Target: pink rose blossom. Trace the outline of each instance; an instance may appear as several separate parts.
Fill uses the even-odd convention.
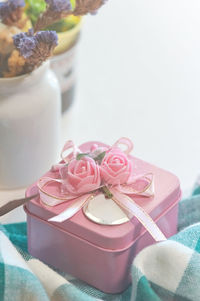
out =
[[[74,159],[69,162],[69,164],[60,169],[60,174],[63,181],[63,185],[66,191],[72,194],[74,194],[78,195],[84,193],[90,192],[99,188],[101,182],[100,173],[100,168],[92,158],[86,156],[79,160]]]
[[[132,161],[129,159],[127,155],[118,148],[114,148],[107,152],[106,154],[102,161],[100,169],[101,169],[101,175],[104,182],[113,185],[117,185],[127,183],[128,180],[132,174],[133,169],[132,165]]]

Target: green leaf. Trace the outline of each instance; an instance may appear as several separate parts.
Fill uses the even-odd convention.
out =
[[[45,11],[46,7],[46,4],[44,0],[25,0],[26,5],[25,9],[26,15],[30,18],[33,25],[35,24],[40,14]]]
[[[105,196],[105,197],[110,199],[114,196],[113,195],[110,191],[107,186],[103,186],[101,189]]]
[[[81,160],[83,156],[84,157],[90,155],[87,153],[81,153],[76,156],[76,160]]]
[[[76,5],[76,0],[70,0],[73,11]]]
[[[31,21],[34,26],[40,14],[44,12],[46,8],[46,4],[45,0],[25,0],[26,5],[25,8],[26,15],[28,16]],[[75,18],[74,20],[74,16],[71,15],[63,19],[59,20],[53,24],[44,29],[47,30],[54,30],[58,33],[67,31],[73,28],[78,22]],[[76,4],[76,0],[70,0],[72,6],[72,10],[74,10]]]
[[[46,28],[44,29],[47,30],[54,30],[58,33],[67,31],[71,29],[76,25],[74,21],[69,18],[64,18],[66,19],[62,19],[50,25]]]
[[[96,161],[100,161],[100,163],[103,159],[106,153],[106,151],[105,151],[101,153],[96,157],[93,159]]]

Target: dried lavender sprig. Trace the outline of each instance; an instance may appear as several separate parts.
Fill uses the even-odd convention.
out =
[[[72,8],[70,0],[45,0],[47,4],[47,6],[46,10],[38,19],[35,25],[34,30],[35,32],[45,28],[50,25],[71,14],[72,12]]]
[[[28,31],[30,32],[26,33],[21,33],[17,35],[14,36],[13,39],[15,47],[19,50],[21,56],[24,57],[25,61],[24,67],[22,73],[25,73],[33,71],[34,69],[38,67],[53,54],[53,51],[55,47],[56,47],[58,43],[58,39],[57,35],[55,31],[41,31],[34,34],[32,29]]]
[[[69,0],[45,0],[45,1],[47,4],[49,9],[55,12],[58,12],[62,13],[66,12],[71,11],[72,8],[71,3]]]
[[[85,15],[89,13],[94,14],[96,14],[97,10],[108,0],[76,0],[76,6],[74,10],[72,10],[72,6],[71,5],[70,0],[45,0],[47,4],[47,8],[45,12],[39,17],[34,28],[35,32],[39,30],[44,29],[48,26],[71,14],[75,15],[76,16],[80,16]]]
[[[21,17],[23,12],[23,8],[25,5],[25,4],[24,0],[8,0],[5,2],[0,2],[0,18],[1,22],[7,25],[14,25],[19,21]]]
[[[36,42],[33,31],[31,28],[27,33],[20,33],[16,35],[13,36],[13,39],[15,47],[19,50],[21,55],[25,58],[26,58],[30,57],[33,53],[33,51],[36,46]]]
[[[101,6],[107,2],[107,0],[76,0],[76,6],[74,12],[73,10],[73,15],[77,16],[84,15],[88,14],[88,13],[92,14],[96,14],[98,10]]]

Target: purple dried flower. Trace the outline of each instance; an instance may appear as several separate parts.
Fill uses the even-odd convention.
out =
[[[28,37],[33,37],[34,33],[32,29],[28,29],[30,30],[26,33],[24,32],[14,35],[13,38],[15,47],[18,48],[20,43],[22,39],[24,39]]]
[[[58,39],[57,35],[55,31],[43,31],[37,32],[34,36],[33,30],[29,30],[29,32],[27,33],[21,33],[14,36],[13,39],[15,47],[17,48],[21,56],[25,57],[24,73],[29,72],[40,66],[43,62],[51,56],[55,47],[56,47],[58,43]]]
[[[25,5],[25,1],[23,0],[8,0],[8,2],[9,2],[11,7],[17,8],[18,7],[24,7]]]
[[[20,9],[25,6],[25,4],[24,0],[8,0],[5,2],[0,2],[0,18],[2,21],[2,22],[7,24],[8,23],[16,22],[21,16]]]
[[[16,48],[18,48],[20,44],[21,40],[27,37],[27,34],[25,33],[20,33],[13,36],[13,38],[14,44]]]
[[[53,46],[57,46],[58,44],[58,37],[55,31],[41,31],[36,33],[35,38],[38,44],[39,43],[43,43],[48,44]]]
[[[13,36],[13,39],[15,47],[19,50],[20,50],[21,55],[25,58],[26,58],[30,57],[33,53],[33,49],[34,50],[36,46],[36,42],[35,38],[33,34],[33,30],[31,29],[27,32],[29,33],[21,33]]]
[[[45,28],[54,23],[58,21],[63,18],[64,18],[72,13],[72,7],[70,1],[71,0],[45,0],[47,4],[47,8],[45,12],[42,14],[40,16],[37,21],[35,25],[35,32],[39,30],[45,29]]]
[[[35,39],[32,37],[27,37],[23,39],[20,42],[19,47],[21,55],[25,58],[26,58],[30,57],[33,53],[33,49],[34,50],[36,46]]]
[[[73,12],[74,15],[77,16],[81,15],[85,15],[89,13],[92,14],[96,14],[99,8],[107,2],[106,0],[76,0],[76,6],[74,11]]]
[[[58,12],[65,12],[71,10],[72,8],[70,1],[71,0],[45,0],[48,5],[48,8],[53,11]]]

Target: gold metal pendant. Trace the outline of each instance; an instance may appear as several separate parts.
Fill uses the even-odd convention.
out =
[[[95,196],[83,207],[83,211],[87,218],[91,220],[96,223],[104,225],[119,225],[129,221],[129,219],[123,211],[116,203],[113,199],[111,199],[105,198],[104,194],[101,193]]]

